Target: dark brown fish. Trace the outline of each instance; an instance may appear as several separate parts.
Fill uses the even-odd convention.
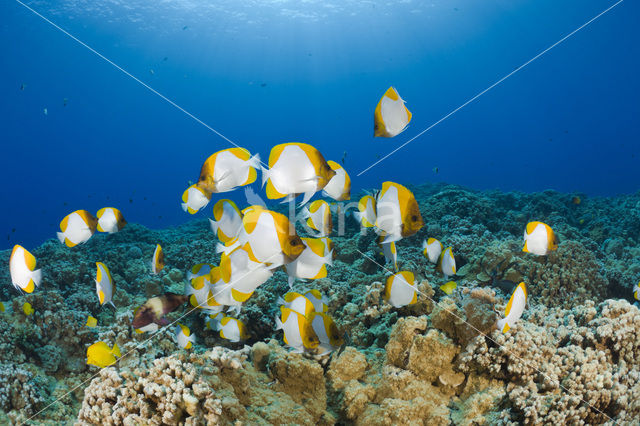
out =
[[[132,323],[132,327],[137,329],[153,323],[163,326],[168,325],[169,321],[166,319],[165,315],[175,310],[183,304],[188,301],[188,296],[172,293],[166,293],[166,294],[148,299],[145,303],[134,312],[134,317]]]

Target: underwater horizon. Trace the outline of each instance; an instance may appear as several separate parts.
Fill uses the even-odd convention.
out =
[[[640,415],[640,161],[640,3],[621,0],[420,1],[334,0],[159,0],[8,0],[1,3],[0,119],[4,136],[0,284],[0,424],[318,424],[323,425],[636,424]]]

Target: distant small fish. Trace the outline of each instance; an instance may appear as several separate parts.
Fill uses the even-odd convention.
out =
[[[267,85],[267,83],[261,83],[260,86],[262,87],[266,87]]]
[[[544,223],[540,222],[529,222],[526,226],[524,234],[524,239],[525,243],[522,251],[541,256],[547,255],[551,251],[556,250],[558,246],[558,240],[551,227]]]
[[[437,166],[432,169],[435,174],[438,174],[439,170],[439,169]]]
[[[440,288],[445,294],[449,295],[453,293],[453,292],[457,287],[457,283],[454,281],[450,281],[440,286]]]
[[[184,26],[183,26],[182,30],[185,30],[189,27],[186,25]]]
[[[63,101],[63,107],[66,107],[68,103],[68,99],[66,98],[64,98]]]
[[[174,339],[180,348],[187,349],[191,349],[195,340],[195,335],[193,335],[188,327],[182,324],[178,323],[175,329]]]
[[[434,238],[429,238],[423,241],[422,246],[423,254],[432,264],[437,264],[443,249],[442,243],[438,240]]]
[[[497,325],[498,329],[505,333],[520,319],[526,305],[527,299],[527,291],[524,282],[521,282],[514,291],[505,309],[505,317],[497,321]]]
[[[118,209],[111,207],[106,207],[99,210],[96,216],[98,220],[97,231],[102,232],[115,233],[121,230],[127,223],[122,214]]]
[[[219,328],[220,326],[219,333],[221,338],[228,340],[232,342],[237,342],[245,340],[249,337],[245,324],[241,321],[235,318],[226,316],[220,320]]]
[[[43,110],[44,115],[47,116],[48,114],[48,110],[49,109],[45,108]]]
[[[0,312],[5,312],[5,307],[3,303],[1,301],[0,303]]]
[[[34,313],[34,310],[31,304],[27,302],[26,301],[23,305],[23,310],[24,314],[28,316]]]
[[[100,341],[100,342],[95,343],[87,348],[87,364],[96,366],[102,368],[115,364],[117,360],[116,357],[120,357],[121,355],[119,348],[116,343],[111,349],[105,342]]]
[[[639,283],[635,285],[633,291],[633,295],[636,300],[640,300],[640,283]]]
[[[441,253],[437,263],[437,269],[443,273],[446,279],[447,278],[456,274],[456,263],[455,258],[453,254],[452,247],[448,247]]]
[[[95,283],[96,281],[96,292],[98,296],[100,305],[102,305],[106,303],[111,304],[115,308],[112,300],[113,294],[115,291],[115,286],[112,277],[108,268],[105,264],[100,262],[96,262],[97,269]]]
[[[151,75],[154,75],[155,73],[156,72],[152,69],[149,70],[149,71]]]
[[[409,271],[401,271],[388,277],[386,281],[384,296],[384,299],[397,309],[417,302],[417,294],[414,282],[415,278],[413,273]]]
[[[27,84],[22,83],[20,87],[20,90],[23,91],[24,91],[27,86],[25,85]]]
[[[581,198],[578,196],[574,196],[572,199],[572,204],[576,205],[580,205],[581,203]]]
[[[160,326],[164,326],[169,324],[169,322],[166,318],[165,315],[175,310],[183,304],[188,301],[188,296],[181,295],[173,293],[166,293],[166,294],[148,299],[143,305],[134,311],[134,317],[132,323],[132,327],[136,329],[140,329],[151,324],[156,324]]]
[[[167,61],[168,59],[168,57],[164,57],[163,60],[163,61]]]
[[[346,159],[347,155],[347,151],[344,151],[343,154],[341,161],[341,162],[344,166]]]
[[[42,274],[40,269],[35,270],[36,264],[36,260],[34,256],[20,245],[15,245],[12,251],[9,262],[9,266],[12,283],[17,290],[18,288],[27,293],[32,293],[36,287],[40,285]]]
[[[164,253],[161,246],[157,244],[152,258],[151,265],[151,271],[152,275],[156,275],[160,273],[160,272],[164,267],[165,263],[164,262]]]
[[[90,315],[87,318],[86,326],[91,328],[96,327],[97,323],[97,319],[94,317]]]
[[[412,116],[411,112],[405,107],[405,102],[400,96],[394,87],[389,87],[380,100],[374,112],[374,137],[381,137],[390,138],[396,136],[405,130],[411,120]]]

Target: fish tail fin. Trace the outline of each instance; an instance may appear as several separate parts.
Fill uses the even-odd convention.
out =
[[[288,279],[289,288],[292,289],[296,278],[292,276],[289,276]],[[284,303],[284,300],[282,300],[282,303]],[[280,303],[279,301],[278,303]]]
[[[261,162],[259,153],[256,153],[256,154],[250,157],[248,161],[248,164],[252,167],[257,169],[261,167]]]
[[[332,266],[333,254],[334,250],[330,250],[323,258],[323,263],[325,263],[327,265]]]
[[[109,304],[115,309],[117,309],[113,302],[114,301],[109,301],[108,304]]]
[[[313,196],[316,192],[317,191],[309,191],[304,193],[303,199],[298,205],[298,207],[301,207],[305,205]]]
[[[64,233],[60,232],[57,232],[57,237],[60,242],[64,244],[65,242],[65,237]]]
[[[118,343],[114,343],[114,345],[111,351],[111,353],[118,357],[121,357],[121,353],[119,348],[117,344]]]
[[[275,318],[276,326],[275,330],[281,330],[283,328],[283,324],[279,316],[276,316]]]
[[[212,232],[217,234],[217,231],[219,227],[219,222],[211,219],[209,219],[210,229],[211,227]]]
[[[260,166],[261,173],[262,179],[262,187],[264,187],[270,176],[270,170],[261,165]]]
[[[31,275],[31,279],[32,279],[36,287],[38,287],[40,284],[42,276],[42,272],[41,269],[37,269],[37,270],[32,271]]]
[[[187,212],[188,207],[186,203],[181,203],[181,206],[184,212]]]

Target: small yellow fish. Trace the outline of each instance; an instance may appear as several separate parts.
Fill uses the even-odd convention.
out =
[[[450,281],[440,286],[440,288],[445,294],[449,295],[453,293],[453,292],[457,287],[457,283],[454,281]]]
[[[34,310],[30,303],[26,302],[23,305],[23,312],[28,316],[34,313]]]
[[[87,364],[96,366],[102,368],[112,365],[116,363],[116,357],[120,357],[121,355],[119,348],[116,343],[111,349],[104,341],[100,341],[93,344],[87,348]]]
[[[5,307],[3,303],[1,301],[0,303],[0,312],[5,312]]]
[[[96,318],[89,315],[87,319],[86,326],[89,327],[95,327],[97,324],[97,320]]]

